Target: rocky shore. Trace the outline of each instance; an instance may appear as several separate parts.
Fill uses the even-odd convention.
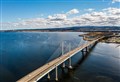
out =
[[[117,33],[111,33],[97,32],[91,32],[89,33],[80,35],[78,36],[82,36],[84,40],[89,41],[91,41],[97,38],[97,37],[104,36],[105,36],[105,38],[99,42],[113,43],[119,43],[120,45],[120,34],[119,33],[115,34]]]
[[[112,37],[105,39],[101,40],[102,42],[111,43],[119,43],[120,45],[120,37]]]

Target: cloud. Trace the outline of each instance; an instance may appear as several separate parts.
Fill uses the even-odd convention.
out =
[[[66,14],[56,14],[52,16],[50,15],[49,14],[48,19],[55,20],[65,20],[67,18]]]
[[[120,2],[120,0],[112,0],[112,3]]]
[[[50,15],[46,18],[35,18],[29,19],[19,20],[19,22],[8,22],[2,23],[2,29],[3,29],[7,28],[5,29],[13,28],[11,29],[24,28],[41,28],[39,29],[46,28],[51,28],[58,27],[58,28],[62,27],[77,26],[114,26],[112,25],[120,26],[120,9],[118,8],[114,8],[111,7],[103,9],[100,11],[94,11],[96,10],[89,12],[77,15],[76,17],[76,15],[73,17],[69,16],[71,15],[79,13],[75,11],[78,9],[73,9],[67,12],[68,13],[58,14]]]
[[[92,8],[88,8],[90,9],[85,9],[85,11],[91,12],[95,10]]]
[[[109,14],[114,15],[118,15],[119,17],[120,13],[120,9],[118,8],[114,8],[110,7],[110,8],[103,9],[103,11],[105,11]]]
[[[73,9],[69,11],[65,14],[72,15],[70,14],[75,14],[79,13],[79,10],[77,9]]]
[[[80,12],[76,9],[73,9],[69,11],[64,14],[55,14],[51,16],[50,14],[48,17],[48,19],[53,20],[57,20],[55,21],[59,20],[57,21],[61,20],[65,20],[67,17],[67,16],[79,13]]]

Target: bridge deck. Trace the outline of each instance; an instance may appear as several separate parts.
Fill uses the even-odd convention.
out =
[[[25,76],[16,82],[35,82],[39,80],[43,77],[48,73],[54,69],[54,68],[62,63],[77,53],[86,47],[94,43],[100,39],[104,38],[102,37],[101,37],[97,39],[86,43],[78,47],[63,55],[57,58],[46,64],[32,72]]]

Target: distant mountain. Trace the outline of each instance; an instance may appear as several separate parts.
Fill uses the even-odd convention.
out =
[[[13,32],[26,31],[33,31],[46,32],[94,32],[92,31],[97,32],[109,32],[107,31],[111,32],[109,31],[116,32],[120,32],[120,27],[118,26],[75,26],[77,27],[72,27],[58,28],[53,28],[39,29],[25,29],[11,30],[0,30],[3,32]]]

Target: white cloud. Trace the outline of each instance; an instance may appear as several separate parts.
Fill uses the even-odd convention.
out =
[[[22,28],[20,27],[25,28],[44,28],[61,27],[76,26],[84,26],[88,25],[91,26],[89,25],[94,26],[105,26],[103,25],[109,26],[113,25],[120,26],[120,9],[118,8],[114,8],[108,7],[110,8],[103,9],[100,11],[99,12],[94,10],[94,11],[82,14],[82,15],[71,17],[69,16],[70,14],[72,14],[70,15],[75,14],[79,12],[76,12],[76,9],[74,13],[73,12],[74,9],[69,11],[66,13],[62,14],[59,14],[49,15],[48,18],[36,18],[24,20],[20,20],[19,22],[10,22],[2,23],[3,25],[2,24],[2,29],[9,28],[9,29],[11,28],[13,29]],[[68,16],[68,12],[69,12],[69,14]]]
[[[68,17],[67,16],[79,13],[79,10],[75,9],[73,9],[69,11],[64,14],[59,14],[49,15],[48,18],[49,19],[58,21],[56,20],[64,20]]]
[[[67,18],[66,14],[56,14],[52,16],[50,15],[49,14],[48,19],[55,20],[65,20]]]
[[[92,8],[88,8],[90,9],[85,9],[85,11],[91,12],[95,10]]]
[[[120,0],[112,0],[112,3],[120,2]]]
[[[104,9],[102,10],[105,11],[109,14],[114,15],[118,15],[119,17],[120,13],[120,8],[110,8],[112,7]]]
[[[65,14],[69,14],[67,15],[71,14],[69,15],[74,14],[75,14],[79,13],[79,10],[77,9],[73,9],[69,11]]]

